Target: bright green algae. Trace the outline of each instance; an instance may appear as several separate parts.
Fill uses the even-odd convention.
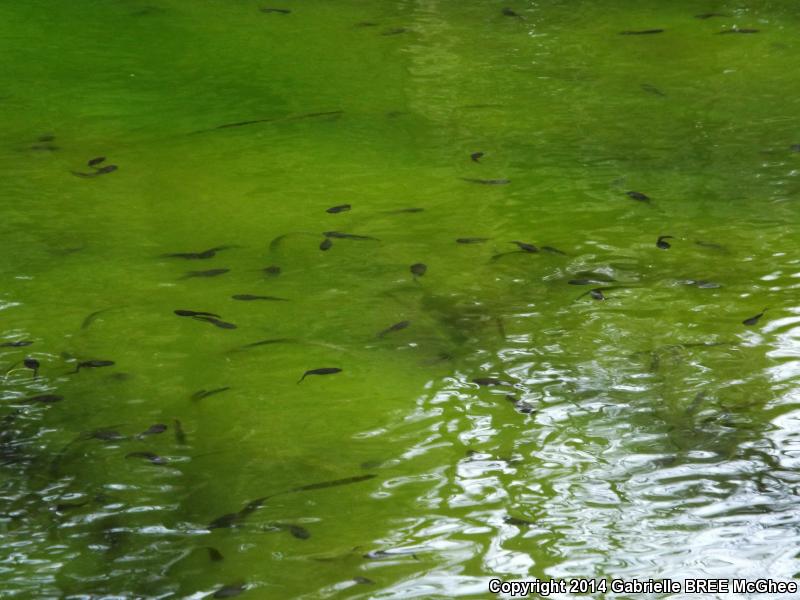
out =
[[[200,597],[225,585],[246,584],[252,598],[487,597],[489,577],[792,577],[797,571],[796,391],[798,379],[798,169],[796,12],[790,3],[698,4],[694,2],[553,2],[510,5],[524,20],[502,15],[503,4],[479,2],[286,2],[290,14],[264,13],[252,2],[31,2],[0,5],[0,174],[2,206],[0,326],[3,341],[32,340],[29,348],[0,347],[3,369],[30,355],[41,361],[40,377],[14,370],[2,382],[2,590],[22,597]],[[249,501],[311,484],[371,474],[376,477],[340,486],[278,494],[234,528],[207,529],[212,519],[241,510]],[[74,439],[100,427],[132,437],[159,422],[170,429],[138,440]],[[211,312],[238,326],[234,331],[172,314],[176,308]],[[95,178],[74,177],[97,155],[120,169]],[[602,271],[616,283],[570,286],[580,271]],[[318,249],[325,230],[371,236],[378,240],[334,239],[330,251]],[[205,261],[160,256],[231,245]],[[514,239],[561,251],[511,254]],[[87,359],[112,359],[116,365],[67,374]],[[235,301],[233,294],[277,295],[291,302]],[[231,269],[214,278],[181,278],[188,270]],[[27,403],[22,399],[46,393],[63,395],[59,404]],[[343,368],[341,373],[298,380],[306,369]],[[168,462],[157,466],[131,452],[153,452]],[[480,387],[471,380],[492,377],[512,385]],[[611,285],[604,302],[580,294]],[[376,334],[405,319],[411,324],[380,339]],[[757,34],[717,34],[733,27],[760,29]],[[414,280],[408,266],[421,261],[429,268]],[[662,34],[620,36],[619,31],[655,29]],[[174,419],[181,420],[187,444],[176,441]],[[511,180],[506,185],[481,185],[464,179]],[[659,235],[673,235],[667,251],[655,247]],[[193,392],[231,388],[194,402]],[[324,210],[346,202],[353,210],[331,215]],[[486,243],[456,244],[463,237],[490,237]],[[652,198],[648,204],[626,196],[633,189]],[[260,272],[270,264],[282,267],[277,278]],[[303,526],[311,537],[293,536],[289,525]],[[769,307],[756,326],[741,322]],[[721,287],[686,285],[687,280],[717,282]],[[226,558],[209,561],[208,545]],[[697,20],[704,11],[729,15]],[[241,349],[258,340],[283,341]]]

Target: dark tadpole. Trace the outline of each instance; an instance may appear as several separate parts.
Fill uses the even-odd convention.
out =
[[[333,241],[330,238],[326,238],[320,243],[319,248],[322,251],[326,251],[330,249],[333,245]]]
[[[56,512],[65,512],[73,509],[80,508],[89,504],[90,500],[86,500],[82,502],[68,503],[61,503],[57,504],[54,508]]]
[[[322,233],[326,238],[345,239],[360,241],[381,241],[376,238],[368,236],[359,235],[346,233],[335,231],[328,231]]]
[[[327,208],[326,212],[331,214],[335,214],[351,210],[351,204],[343,204]]]
[[[764,314],[768,309],[766,307],[762,312],[752,317],[746,319],[742,321],[742,325],[743,324],[747,326],[751,326],[756,325]]]
[[[248,516],[260,508],[271,496],[266,496],[254,500],[250,502],[243,508],[239,512],[226,514],[213,520],[208,526],[209,529],[226,528],[231,528],[236,527]]]
[[[229,272],[231,270],[230,269],[224,268],[214,269],[200,271],[188,271],[182,279],[194,278],[198,278],[202,277],[205,278],[218,276]]]
[[[155,465],[163,465],[167,463],[166,459],[151,452],[145,451],[138,451],[134,452],[131,452],[125,455],[125,458],[141,458],[146,460]]]
[[[475,152],[470,155],[471,160],[474,162],[480,162],[480,158],[481,158],[486,154],[483,152]]]
[[[237,526],[240,521],[244,518],[240,513],[228,513],[217,518],[210,522],[207,529],[229,528]]]
[[[505,396],[508,401],[512,402],[515,409],[518,412],[522,414],[531,414],[536,412],[535,408],[521,400],[518,400],[514,395],[508,394]]]
[[[205,316],[196,316],[192,319],[208,322],[214,325],[219,328],[231,330],[238,328],[235,324],[223,321],[217,318]]]
[[[657,34],[661,33],[665,31],[664,29],[648,29],[646,30],[628,30],[620,32],[620,35],[644,35]]]
[[[212,313],[200,311],[195,311],[189,310],[180,309],[173,311],[176,315],[184,317],[192,317],[205,316],[217,318],[221,318],[219,315]]]
[[[280,14],[284,14],[284,15],[292,13],[290,9],[276,8],[260,8],[260,12],[267,13]]]
[[[376,550],[368,552],[362,555],[363,558],[370,560],[374,560],[386,558],[391,558],[401,556],[406,556],[410,555],[413,559],[419,560],[416,554],[415,550],[399,548],[398,549]]]
[[[27,398],[23,401],[31,403],[50,404],[59,402],[63,400],[63,396],[52,394],[44,394]]]
[[[650,84],[645,83],[640,85],[641,89],[647,92],[658,96],[665,97],[666,95],[660,90],[656,87]]]
[[[592,299],[600,301],[606,299],[602,289],[600,288],[591,289],[591,290],[581,295],[578,299],[584,296],[589,295]]]
[[[517,526],[530,526],[535,524],[530,521],[523,519],[510,516],[507,516],[503,519],[505,523]]]
[[[510,183],[510,179],[489,179],[467,178],[461,177],[462,180],[472,183],[480,184],[485,185],[505,185]]]
[[[0,348],[5,347],[23,347],[28,346],[34,343],[31,341],[20,340],[22,341],[15,341],[0,343]]]
[[[338,116],[344,113],[342,110],[336,110],[334,111],[329,111],[308,113],[287,117],[287,120],[300,120],[304,119],[331,116]]]
[[[224,124],[216,127],[213,129],[220,129],[233,128],[262,123],[268,122],[272,122],[278,120],[277,118],[263,118],[261,119],[257,119],[238,122]],[[194,133],[200,133],[205,132],[211,130],[200,130]]]
[[[726,30],[724,30],[717,33],[721,34],[754,34],[759,32],[759,29],[747,28],[735,28]]]
[[[410,31],[409,29],[405,28],[392,28],[381,33],[382,36],[391,36],[406,33]]]
[[[708,290],[716,289],[722,287],[722,284],[718,283],[714,281],[710,281],[703,279],[679,279],[675,282],[679,285],[687,285],[697,287],[701,289]]]
[[[500,340],[501,339],[506,341],[507,337],[503,320],[500,316],[495,316],[493,320],[494,320]]]
[[[136,436],[136,439],[140,440],[147,436],[152,435],[157,435],[162,433],[168,429],[167,425],[163,424],[154,424],[147,429]]]
[[[162,258],[180,258],[193,260],[200,259],[208,259],[213,257],[220,251],[232,248],[234,246],[219,246],[199,252],[172,253],[161,255]]]
[[[114,429],[95,429],[81,434],[80,439],[85,440],[97,440],[110,442],[111,441],[118,441],[126,439],[128,438]]]
[[[191,399],[194,401],[198,401],[207,397],[232,389],[228,386],[224,387],[218,388],[211,390],[200,390],[191,395]]]
[[[416,263],[410,266],[410,271],[415,278],[424,276],[427,271],[427,266],[422,263]]]
[[[522,251],[530,253],[535,253],[539,251],[538,247],[532,244],[519,241],[513,241],[510,243],[516,244]]]
[[[554,247],[550,246],[542,246],[541,249],[542,250],[551,254],[556,254],[565,256],[568,255],[564,252]]]
[[[293,343],[297,340],[290,338],[274,338],[270,339],[262,340],[259,341],[243,345],[231,351],[243,350],[256,347],[275,344],[284,343]]]
[[[77,373],[83,368],[100,368],[105,367],[112,366],[116,363],[110,360],[89,360],[78,363],[74,372],[72,373]]]
[[[309,539],[311,536],[310,532],[305,528],[299,525],[292,524],[288,526],[289,533],[294,537],[298,539]]]
[[[357,483],[375,478],[376,474],[366,474],[357,476],[310,484],[290,489],[286,493],[310,491],[335,487]]]
[[[405,329],[410,325],[410,321],[405,320],[394,324],[378,333],[377,337],[382,338],[387,335],[387,334]]]
[[[281,274],[281,267],[276,265],[270,265],[270,266],[263,268],[262,271],[265,275],[271,277],[275,277]]]
[[[466,238],[457,238],[455,243],[464,244],[474,244],[483,243],[489,240],[491,238],[477,237],[468,237]]]
[[[111,308],[105,308],[107,309],[102,309],[94,312],[88,315],[84,320],[81,325],[81,329],[86,329],[101,315],[113,309]]]
[[[374,584],[374,581],[368,578],[361,576],[357,576],[353,578],[353,580],[356,584],[369,585]]]
[[[690,285],[694,285],[701,289],[717,289],[722,287],[722,285],[718,283],[712,281],[704,280],[688,280],[692,282]]]
[[[187,445],[187,440],[186,435],[183,429],[181,421],[177,419],[174,419],[174,424],[175,440],[177,444],[182,445]]]
[[[502,9],[502,14],[505,16],[512,17],[520,19],[523,19],[523,17],[510,8],[506,7]]]
[[[107,157],[101,156],[99,157],[94,158],[90,159],[87,163],[87,166],[94,167],[99,164],[105,161]]]
[[[695,244],[702,247],[720,251],[723,252],[728,252],[728,249],[724,246],[716,243],[699,240],[695,240]]]
[[[247,585],[243,583],[233,584],[225,585],[221,587],[215,591],[212,597],[215,598],[231,598],[239,595],[247,590]]]
[[[97,169],[92,173],[86,173],[74,171],[71,171],[72,174],[79,177],[86,178],[96,177],[97,176],[110,173],[119,169],[116,165],[107,165],[103,167]]]
[[[298,539],[308,539],[311,537],[311,533],[305,528],[299,525],[292,524],[272,523],[267,526],[267,530],[284,530],[289,532],[294,537]]]
[[[608,286],[603,288],[595,288],[588,291],[580,295],[576,300],[576,301],[582,298],[588,294],[592,299],[600,301],[607,299],[603,292],[616,289],[628,289],[628,286]],[[596,283],[594,282],[588,282],[591,283]]]
[[[669,239],[674,239],[674,237],[670,235],[666,235],[662,236],[659,236],[657,240],[656,246],[661,249],[667,249],[671,248],[671,244],[670,244],[664,240]]]
[[[237,294],[232,296],[232,299],[243,301],[265,300],[266,301],[290,301],[287,299],[278,297],[270,296],[257,295],[247,294]]]
[[[503,381],[496,378],[488,377],[486,378],[475,378],[471,381],[481,386],[507,386],[512,384]]]
[[[388,211],[386,211],[390,214],[409,213],[417,213],[424,212],[425,208],[412,207],[408,208],[397,209]]]
[[[142,8],[131,13],[131,16],[140,17],[146,17],[144,16],[159,14],[165,12],[165,9],[155,6],[146,6]]]
[[[35,379],[38,375],[38,373],[40,366],[39,361],[33,358],[25,358],[23,361],[23,366],[33,371],[33,376]]]
[[[307,376],[312,375],[327,375],[336,374],[342,372],[342,368],[319,368],[306,371],[303,375],[297,382],[298,384],[302,382]]]
[[[728,15],[722,13],[710,12],[712,13],[707,13],[699,14],[694,16],[695,18],[704,20],[707,19],[715,17],[727,17]]]
[[[635,200],[642,202],[650,202],[651,199],[646,194],[636,191],[626,191],[626,195]]]
[[[204,133],[215,130],[240,127],[256,124],[274,122],[283,120],[286,121],[317,117],[340,115],[344,112],[339,110],[336,111],[332,111],[312,113],[283,117],[275,117],[255,119],[225,124],[217,126],[211,129],[205,129],[196,131],[192,133]]]
[[[208,546],[206,549],[208,553],[209,560],[212,562],[219,562],[224,560],[224,556],[222,555],[220,551],[213,547]]]

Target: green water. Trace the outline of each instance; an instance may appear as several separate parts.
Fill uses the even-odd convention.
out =
[[[799,572],[798,383],[800,379],[800,179],[797,58],[800,15],[792,2],[436,1],[289,0],[269,5],[292,13],[264,13],[245,0],[75,2],[0,2],[0,341],[33,341],[29,347],[0,347],[0,379],[2,474],[0,590],[18,598],[202,598],[227,585],[246,585],[246,598],[489,598],[489,578],[791,577]],[[212,520],[276,493],[230,528],[208,528]],[[173,314],[177,308],[215,313],[236,330]],[[329,251],[319,250],[325,230],[352,233],[377,240],[334,239]],[[89,177],[88,159],[102,156],[118,170]],[[584,270],[603,274],[615,282],[569,285]],[[228,245],[209,259],[163,258]],[[563,252],[516,253],[514,239]],[[290,301],[234,301],[235,294],[278,296]],[[340,373],[297,380],[309,369],[340,367]],[[124,440],[86,439],[96,429],[115,430]],[[226,268],[218,277],[182,278],[186,272]],[[38,378],[17,363],[28,356],[41,362]],[[112,367],[74,369],[80,361],[114,360]],[[350,484],[299,490],[303,486],[356,477]],[[41,393],[63,396],[56,404],[25,401]],[[619,31],[655,28],[660,35],[619,35]],[[717,34],[733,27],[760,29],[756,34]],[[507,385],[477,386],[475,378],[497,378]],[[151,452],[167,464],[153,464],[132,452]],[[605,301],[580,294],[606,286]],[[194,401],[193,393],[225,387],[229,389]],[[428,265],[421,278],[408,271],[414,262]],[[167,431],[134,437],[161,422]],[[332,214],[325,209],[343,203],[353,210]],[[175,436],[175,418],[181,421],[186,443]],[[483,243],[457,244],[464,237],[490,238]],[[629,198],[628,190],[648,195],[649,203]],[[488,186],[464,179],[510,180]],[[410,326],[377,336],[403,320]],[[769,307],[755,325],[742,323]]]

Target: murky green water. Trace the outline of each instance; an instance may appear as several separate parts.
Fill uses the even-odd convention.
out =
[[[489,578],[791,577],[799,572],[798,382],[800,378],[800,207],[797,52],[800,15],[790,2],[511,2],[288,0],[268,14],[244,0],[30,1],[0,3],[0,273],[0,341],[33,341],[32,346],[0,347],[3,461],[0,589],[17,598],[201,598],[226,586],[246,585],[247,598],[486,598]],[[172,313],[176,308],[214,313],[236,330]],[[330,250],[319,250],[325,230],[368,236],[368,240],[333,238]],[[164,257],[229,245],[208,259]],[[234,294],[277,296],[290,301],[236,301]],[[114,366],[71,370],[86,360],[114,360]],[[298,380],[306,370],[336,367],[341,372]],[[538,245],[540,253],[513,252],[515,240]],[[217,277],[184,277],[186,271],[231,270]],[[40,361],[38,378],[18,362],[27,357]],[[27,400],[45,393],[64,397],[59,403]],[[619,35],[619,31],[655,29],[661,34]],[[413,263],[427,264],[425,275],[412,277]],[[582,293],[605,287],[605,301]],[[353,210],[331,214],[326,209],[343,203]],[[199,390],[230,389],[192,400]],[[168,430],[138,436],[156,423]],[[760,31],[717,35],[734,27]],[[510,180],[492,186],[466,180]],[[408,327],[377,334],[404,320]],[[756,324],[742,323],[769,308]],[[473,384],[490,377],[503,385]]]

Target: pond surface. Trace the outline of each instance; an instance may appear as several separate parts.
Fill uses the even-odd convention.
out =
[[[523,2],[292,0],[265,5],[247,0],[26,1],[0,4],[0,274],[0,443],[1,455],[0,586],[10,598],[201,598],[214,593],[252,598],[488,598],[489,578],[790,578],[800,572],[800,411],[800,150],[797,9],[790,3],[766,1]]]

